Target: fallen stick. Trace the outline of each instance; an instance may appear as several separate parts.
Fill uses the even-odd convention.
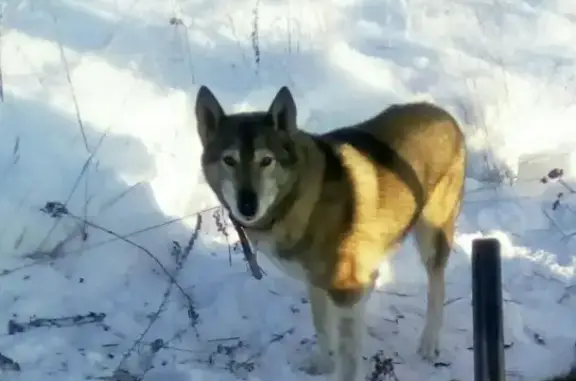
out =
[[[239,237],[241,246],[246,260],[247,261],[252,274],[258,281],[263,278],[262,272],[257,262],[256,256],[248,240],[245,232],[242,226],[230,216],[233,225],[236,230]]]
[[[32,319],[27,322],[18,322],[12,319],[8,323],[8,334],[11,335],[22,333],[34,328],[47,327],[55,327],[60,328],[74,326],[78,326],[86,324],[101,323],[105,319],[106,315],[105,313],[101,313],[89,312],[89,313],[82,315],[67,316],[54,318],[36,318]]]

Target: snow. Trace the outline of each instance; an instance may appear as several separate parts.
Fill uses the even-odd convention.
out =
[[[502,241],[507,379],[535,381],[570,369],[576,333],[575,199],[570,188],[576,174],[573,125],[576,118],[574,62],[576,58],[576,5],[573,0],[385,0],[291,1],[201,0],[12,0],[0,2],[0,60],[2,87],[0,110],[0,310],[0,354],[18,363],[19,372],[0,357],[0,379],[11,381],[69,381],[106,379],[117,369],[144,376],[143,381],[323,380],[298,371],[296,364],[313,347],[313,332],[304,287],[259,258],[266,275],[260,282],[251,277],[237,245],[237,238],[203,179],[198,161],[201,150],[191,106],[199,85],[208,85],[229,111],[267,107],[278,88],[286,83],[295,95],[302,128],[321,132],[368,117],[390,103],[426,99],[448,108],[462,122],[471,151],[464,209],[459,220],[455,250],[449,264],[441,360],[446,366],[434,367],[419,360],[416,350],[425,307],[425,275],[410,239],[392,260],[368,306],[368,333],[363,355],[370,357],[380,350],[392,360],[397,380],[473,380],[470,257],[472,239],[494,235]],[[49,201],[64,203],[70,215],[56,218],[41,210]],[[564,182],[538,180],[557,165],[564,169]],[[564,194],[557,208],[553,206],[559,192]],[[178,286],[171,283],[166,271],[176,277]],[[192,308],[182,291],[191,296]]]

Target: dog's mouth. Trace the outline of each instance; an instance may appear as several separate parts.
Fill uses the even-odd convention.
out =
[[[262,218],[255,215],[253,216],[246,216],[240,212],[236,210],[235,214],[234,211],[230,210],[230,216],[241,226],[245,228],[250,228],[252,229],[261,228]]]

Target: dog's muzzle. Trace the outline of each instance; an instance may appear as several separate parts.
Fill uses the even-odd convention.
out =
[[[258,207],[258,199],[256,194],[254,191],[246,189],[239,189],[237,199],[237,203],[238,211],[247,219],[251,219],[256,215]]]

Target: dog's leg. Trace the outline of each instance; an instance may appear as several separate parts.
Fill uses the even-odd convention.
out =
[[[432,361],[439,355],[439,339],[440,333],[443,323],[445,291],[445,269],[451,248],[453,237],[453,221],[451,221],[441,228],[431,225],[428,221],[422,220],[415,225],[416,239],[420,253],[421,258],[427,273],[428,285],[426,322],[421,335],[420,344],[418,352],[425,360]]]
[[[303,366],[303,370],[310,374],[315,375],[332,373],[334,369],[334,357],[337,347],[336,337],[335,312],[334,307],[326,291],[309,284],[308,291],[311,307],[313,322],[316,332],[318,348],[316,353],[313,354]]]
[[[439,338],[444,316],[445,280],[445,271],[454,240],[456,221],[460,212],[464,187],[465,171],[465,154],[461,151],[454,159],[454,163],[445,175],[430,193],[426,204],[422,210],[414,227],[415,236],[422,262],[427,272],[428,284],[426,321],[420,340],[419,353],[426,361],[433,361],[439,354]]]
[[[428,278],[427,308],[426,323],[421,335],[420,343],[418,351],[422,358],[429,361],[435,360],[439,354],[439,339],[440,333],[443,323],[443,306],[445,295],[444,269],[440,268],[427,268]]]
[[[365,298],[350,307],[336,307],[337,313],[337,324],[338,346],[337,354],[335,359],[336,363],[336,370],[334,374],[333,381],[365,381],[365,372],[362,353],[365,329],[365,322],[364,318],[365,310]]]

